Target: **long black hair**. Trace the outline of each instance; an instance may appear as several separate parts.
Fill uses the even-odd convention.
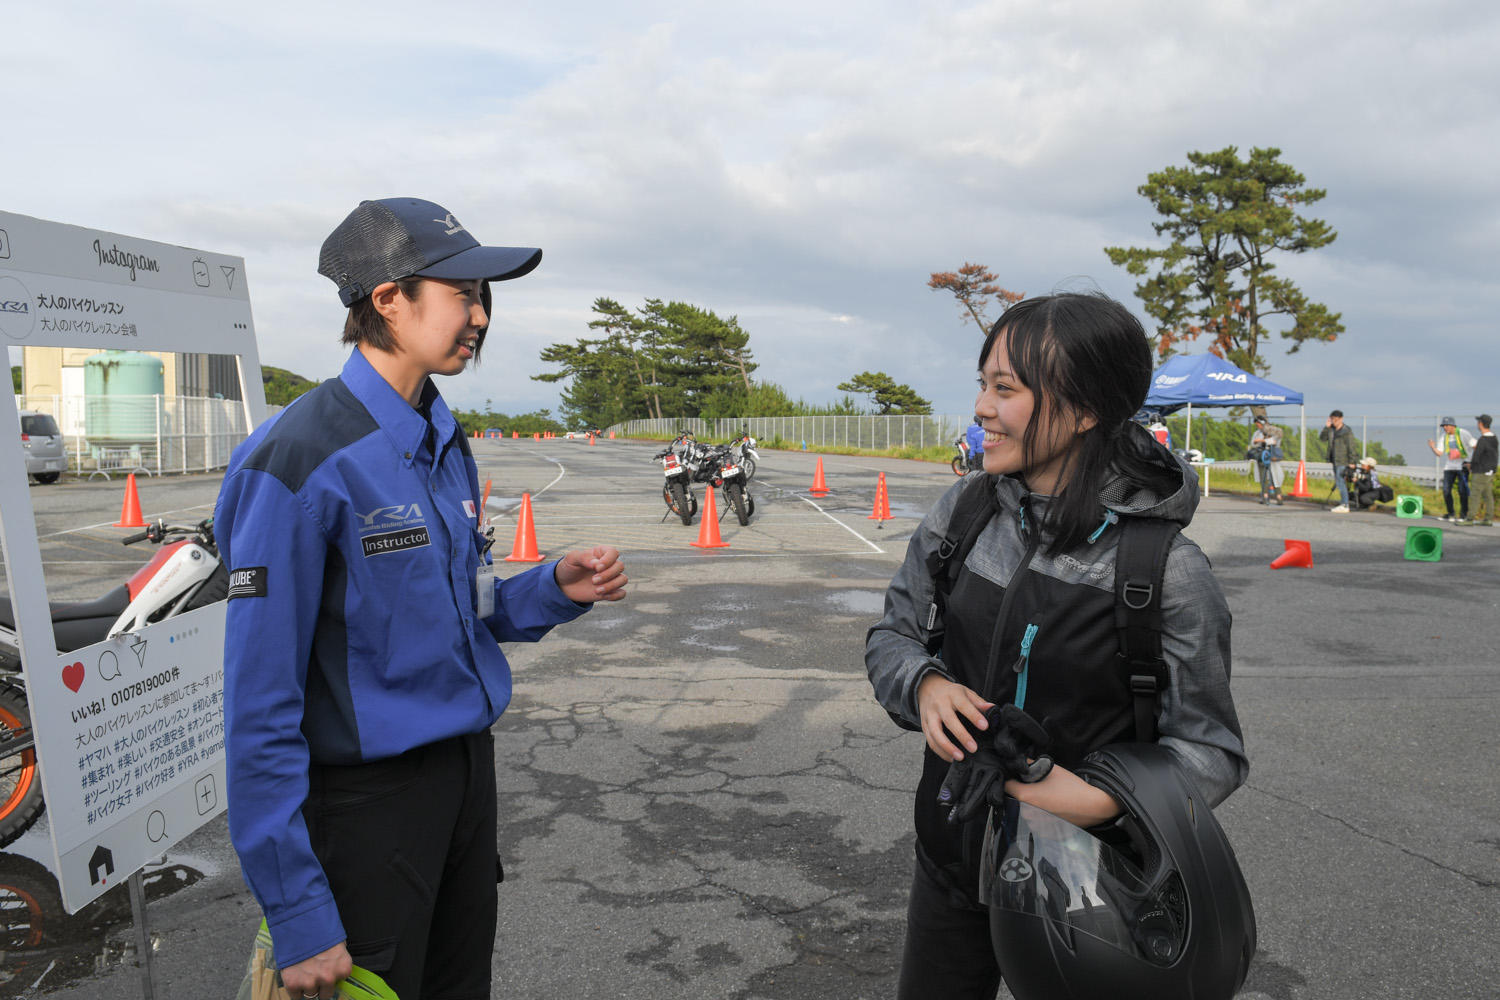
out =
[[[1166,493],[1174,492],[1179,482],[1176,473],[1125,442],[1130,419],[1140,410],[1148,391],[1152,370],[1151,354],[1143,326],[1122,304],[1102,294],[1066,293],[1020,300],[991,327],[978,358],[981,370],[1002,331],[1007,333],[1008,368],[1033,394],[1036,409],[1021,439],[1023,462],[1027,468],[1036,460],[1040,417],[1054,427],[1067,416],[1093,415],[1096,425],[1079,436],[1064,457],[1058,479],[1063,489],[1046,514],[1050,551],[1062,552],[1081,544],[1099,525],[1103,509],[1098,494],[1111,473]]]

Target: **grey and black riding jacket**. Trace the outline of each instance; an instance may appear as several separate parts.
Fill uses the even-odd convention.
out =
[[[1021,677],[1026,677],[1023,709],[1047,727],[1057,764],[1071,769],[1095,748],[1136,739],[1133,697],[1128,677],[1120,665],[1114,589],[1116,551],[1122,518],[1166,518],[1186,527],[1198,502],[1197,479],[1191,469],[1142,435],[1127,434],[1125,446],[1140,448],[1175,473],[1178,489],[1163,497],[1121,477],[1107,481],[1100,494],[1101,524],[1090,540],[1064,553],[1049,553],[1044,525],[1050,498],[1028,493],[1018,478],[997,477],[995,512],[967,555],[939,621],[932,621],[935,585],[929,560],[944,538],[965,478],[940,499],[913,535],[904,561],[887,591],[883,619],[868,632],[865,662],[878,702],[895,717],[919,727],[916,690],[921,678],[935,671],[998,704],[1014,703]],[[1211,805],[1217,805],[1247,778],[1248,763],[1229,685],[1231,614],[1200,547],[1178,533],[1167,555],[1162,591],[1162,649],[1169,681],[1156,697],[1157,740],[1169,749]],[[944,822],[935,799],[948,764],[927,748],[916,806],[917,840],[928,860],[943,868],[961,862],[961,833]],[[930,649],[941,624],[941,650]]]

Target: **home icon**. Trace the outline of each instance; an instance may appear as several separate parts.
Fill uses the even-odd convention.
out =
[[[90,884],[107,884],[107,876],[112,875],[115,869],[112,852],[102,845],[99,845],[90,857],[89,866]]]

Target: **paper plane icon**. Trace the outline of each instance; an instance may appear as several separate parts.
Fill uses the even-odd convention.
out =
[[[233,266],[219,265],[220,269],[225,278],[229,288],[233,290],[237,268]]]

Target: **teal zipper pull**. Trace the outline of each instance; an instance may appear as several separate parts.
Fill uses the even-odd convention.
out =
[[[1023,635],[1020,651],[1020,655],[1013,668],[1019,676],[1017,682],[1014,704],[1019,709],[1024,709],[1029,671],[1029,659],[1033,642],[1039,630],[1039,626],[1035,624],[1028,624]]]
[[[1096,542],[1106,529],[1118,521],[1118,516],[1113,510],[1106,510],[1104,518],[1100,525],[1087,539],[1088,543],[1092,544]]]

